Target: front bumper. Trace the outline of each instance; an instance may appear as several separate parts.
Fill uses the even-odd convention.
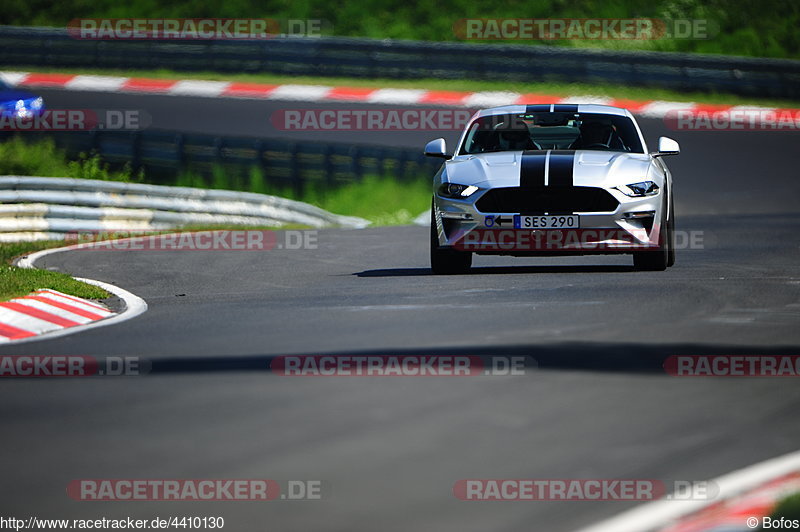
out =
[[[483,212],[475,205],[487,191],[483,190],[466,199],[451,199],[436,195],[434,199],[435,222],[440,247],[449,248],[481,254],[529,256],[527,255],[569,255],[630,253],[637,251],[658,248],[661,228],[665,226],[664,191],[663,187],[657,195],[643,197],[630,197],[615,189],[604,189],[618,202],[614,210],[602,212],[570,212],[580,217],[580,227],[575,229],[514,229],[513,216],[521,214],[550,214],[545,212]],[[500,226],[495,222],[498,218],[504,221]],[[554,216],[564,215],[563,210]]]

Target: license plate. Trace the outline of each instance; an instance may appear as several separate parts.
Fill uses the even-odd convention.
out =
[[[519,229],[560,229],[579,228],[580,224],[579,215],[542,215],[538,216],[518,215],[514,215],[514,228]]]

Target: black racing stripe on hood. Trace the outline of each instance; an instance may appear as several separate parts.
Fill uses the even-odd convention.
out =
[[[573,187],[573,173],[575,154],[575,150],[554,150],[550,152],[548,182],[548,186],[559,187]]]
[[[548,104],[536,104],[532,105],[526,105],[526,113],[530,113],[549,112],[551,106]]]
[[[555,104],[553,111],[558,112],[573,113],[578,112],[578,104]]]
[[[526,188],[539,187],[543,187],[545,182],[545,168],[546,152],[536,151],[523,151],[520,166],[520,187]]]

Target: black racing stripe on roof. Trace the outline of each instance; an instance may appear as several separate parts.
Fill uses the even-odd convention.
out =
[[[554,112],[562,112],[571,113],[578,112],[578,104],[554,104]]]
[[[526,105],[526,113],[550,112],[550,104],[536,104],[534,105]]]

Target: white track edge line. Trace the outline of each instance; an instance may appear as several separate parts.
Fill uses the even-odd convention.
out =
[[[120,298],[125,304],[125,309],[119,313],[112,316],[81,325],[55,330],[31,337],[24,338],[3,343],[2,345],[13,345],[64,336],[94,328],[120,323],[129,320],[142,314],[147,311],[148,307],[145,300],[126,290],[111,284],[96,280],[77,277],[72,277],[76,280],[99,287]],[[22,268],[35,268],[34,263],[39,259],[48,255],[77,249],[78,245],[72,245],[63,247],[43,250],[30,254],[15,261],[15,265]],[[85,248],[86,244],[80,245]]]
[[[576,532],[647,532],[666,525],[671,521],[699,511],[707,507],[738,495],[776,478],[800,469],[800,451],[797,451],[757,463],[721,476],[712,480],[719,488],[719,497],[702,501],[687,501],[659,500],[644,504],[593,525],[581,529]]]

